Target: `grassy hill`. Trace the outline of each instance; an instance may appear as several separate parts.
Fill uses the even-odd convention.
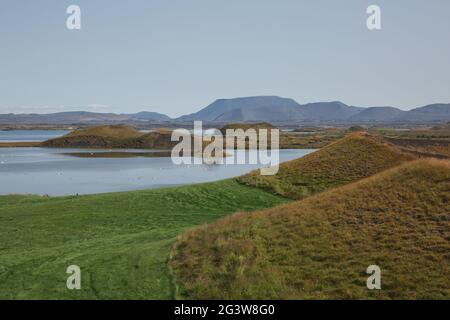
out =
[[[76,130],[64,136],[43,142],[41,146],[48,147],[73,147],[96,148],[136,148],[159,149],[170,149],[175,143],[171,141],[171,131],[162,129],[145,134],[136,130],[132,127],[125,125],[103,125],[101,126],[92,127]]]
[[[106,138],[125,139],[130,138],[134,138],[142,136],[144,134],[130,126],[126,125],[104,125],[98,126],[85,128],[76,130],[69,133],[64,137],[96,136]]]
[[[274,129],[275,127],[269,123],[265,122],[261,122],[259,123],[230,123],[222,127],[220,130],[223,134],[226,134],[226,130],[228,129],[232,130],[241,129],[245,130],[252,129],[259,131],[259,129],[266,129],[269,131],[270,129]]]
[[[362,133],[354,133],[304,157],[281,164],[277,175],[271,176],[261,176],[258,170],[238,178],[238,181],[244,184],[261,188],[290,198],[299,199],[325,189],[358,180],[397,165],[412,158],[402,153],[372,137]]]
[[[449,259],[450,243],[449,235],[450,163],[434,160],[421,160],[410,162],[349,185],[335,188],[299,201],[256,213],[239,213],[211,224],[188,231],[179,237],[172,254],[171,264],[181,288],[181,296],[196,299],[355,299],[363,298],[388,299],[450,299]],[[374,264],[381,267],[381,290],[369,291],[366,287],[366,267]]]
[[[267,208],[287,201],[257,189],[243,186],[232,180],[218,182],[165,189],[72,197],[0,196],[0,299],[168,299],[173,297],[171,279],[167,266],[167,259],[176,236],[186,228],[209,222],[238,210],[249,210]],[[73,263],[81,267],[82,290],[69,291],[66,287],[66,268]]]

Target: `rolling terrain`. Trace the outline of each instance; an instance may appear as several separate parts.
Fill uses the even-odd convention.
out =
[[[305,199],[263,211],[251,213],[239,213],[210,224],[190,230],[179,236],[172,253],[171,263],[179,285],[178,297],[193,299],[450,299],[449,259],[450,243],[449,237],[450,165],[448,161],[428,160],[419,160],[406,163],[355,183],[326,191]],[[370,265],[378,265],[382,272],[381,290],[367,290],[366,285],[366,268]]]
[[[88,127],[75,130],[64,136],[41,142],[0,142],[0,147],[27,147],[72,148],[103,148],[126,149],[171,149],[178,141],[172,142],[171,139],[172,130],[161,128],[148,133],[144,133],[137,130],[131,126],[121,124],[119,125],[105,125]],[[280,131],[279,147],[282,149],[313,149],[322,147],[344,136],[348,131],[344,129],[338,129],[334,130],[326,130],[311,134],[305,135]],[[276,128],[268,123],[230,123],[219,129],[224,135],[227,129],[241,129],[245,130],[253,128],[258,131],[262,128],[269,129]],[[268,143],[270,147],[270,130],[268,130]],[[211,142],[205,138],[204,147]]]
[[[372,175],[411,159],[413,158],[396,150],[363,133],[354,133],[302,158],[294,160],[281,164],[278,173],[273,176],[262,176],[256,171],[240,177],[238,181],[244,184],[261,188],[290,198],[299,199],[332,187],[355,181]]]
[[[449,220],[448,213],[450,171],[448,162],[433,160],[411,161],[416,157],[381,139],[359,131],[305,157],[282,164],[278,175],[264,177],[251,173],[237,179],[174,188],[72,197],[0,196],[0,299],[151,299],[186,298],[285,299],[371,298],[394,299],[449,298],[448,283]],[[111,144],[126,141],[135,141],[147,135],[126,126],[101,126],[73,132],[63,138],[89,142],[92,136],[101,137]],[[383,272],[383,290],[369,293],[365,287],[365,268],[371,264],[379,264]],[[66,267],[73,263],[82,268],[82,290],[73,292],[66,289]],[[243,124],[233,124],[229,128],[240,128]],[[291,203],[288,198],[303,199]],[[272,207],[269,211],[251,212]]]
[[[173,299],[173,288],[167,262],[170,250],[177,234],[189,227],[206,223],[239,210],[251,210],[269,207],[286,202],[286,200],[257,189],[243,186],[232,180],[173,188],[85,196],[59,197],[53,198],[34,196],[0,196],[0,299]],[[82,290],[69,291],[66,287],[66,268],[73,264],[80,266],[82,274]]]

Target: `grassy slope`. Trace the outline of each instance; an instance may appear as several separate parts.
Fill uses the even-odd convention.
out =
[[[277,175],[271,176],[261,176],[257,170],[241,177],[237,180],[244,184],[259,187],[290,198],[299,199],[334,186],[345,184],[374,174],[383,170],[397,165],[411,158],[366,135],[357,133],[346,137],[302,158],[283,163]]]
[[[101,125],[103,126],[87,127],[89,128],[79,129],[68,133],[65,137],[90,136],[96,136],[108,138],[114,138],[118,139],[133,138],[139,137],[143,135],[143,133],[137,130],[130,126],[124,125]]]
[[[48,198],[33,196],[0,196],[0,299],[27,299],[118,298],[152,299],[171,298],[173,293],[166,262],[175,237],[186,228],[209,222],[238,210],[249,210],[274,206],[287,200],[253,188],[245,187],[232,180],[166,189],[73,197]],[[66,289],[66,268],[71,264],[79,265],[82,270],[82,291],[70,291]]]
[[[330,190],[303,200],[260,212],[248,214],[239,214],[219,220],[211,225],[190,230],[179,237],[171,263],[186,295],[191,298],[223,298],[227,299],[256,298],[394,298],[431,298],[435,299],[450,298],[450,265],[449,261],[450,243],[449,235],[450,163],[446,162],[420,160],[411,162],[352,184]],[[366,268],[373,264],[380,265],[382,272],[382,290],[370,291],[366,288]]]
[[[48,140],[41,143],[42,147],[72,147],[76,148],[80,147],[89,148],[133,148],[156,149],[170,149],[175,143],[171,141],[171,131],[162,129],[145,134],[134,129],[133,127],[125,125],[103,125],[76,130],[64,136]]]

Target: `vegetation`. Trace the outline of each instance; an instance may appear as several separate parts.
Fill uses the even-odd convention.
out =
[[[449,237],[450,163],[434,160],[420,160],[407,163],[355,183],[330,190],[293,203],[254,213],[239,213],[211,224],[193,229],[182,234],[178,239],[172,254],[171,265],[181,288],[180,297],[199,299],[450,299],[449,261],[450,241]],[[379,265],[382,272],[382,290],[367,290],[366,285],[368,265]]]
[[[46,147],[73,147],[96,148],[134,148],[157,149],[167,149],[172,147],[175,143],[171,141],[171,131],[167,130],[161,129],[148,133],[143,133],[136,130],[132,127],[124,125],[103,125],[76,130],[62,137],[51,139],[42,143],[41,146]]]
[[[411,139],[385,138],[383,139],[388,142],[397,148],[402,151],[416,156],[427,157],[441,158],[443,159],[450,158],[450,140]]]
[[[78,129],[64,136],[46,141],[42,143],[34,143],[33,146],[54,147],[113,148],[161,149],[171,149],[177,142],[171,142],[171,135],[172,131],[167,129],[158,129],[152,132],[144,134],[130,126],[124,125],[105,125]],[[292,133],[280,132],[280,148],[285,149],[308,148],[320,148],[344,136],[347,131],[340,129],[320,130],[311,135],[307,135]],[[257,133],[262,128],[270,130],[274,128],[270,123],[254,123],[250,124],[236,123],[232,123],[222,127],[221,131],[224,135],[227,129],[256,129]],[[17,146],[17,147],[29,145],[8,144],[7,147]],[[205,140],[204,146],[210,143]],[[268,145],[270,145],[270,133]],[[248,140],[246,146],[248,149]]]
[[[232,130],[241,129],[245,130],[252,129],[259,131],[259,129],[265,129],[270,130],[275,128],[274,126],[269,123],[265,122],[261,122],[259,123],[230,123],[222,127],[220,130],[224,135],[226,134],[226,130]]]
[[[305,157],[282,164],[277,176],[261,176],[256,171],[237,179],[175,188],[73,197],[0,196],[0,299],[167,299],[175,296],[189,298],[277,299],[344,298],[427,298],[450,299],[448,252],[450,248],[449,237],[450,166],[448,162],[433,160],[410,161],[423,154],[412,151],[397,141],[398,137],[382,137],[356,132]],[[67,136],[45,142],[44,146],[154,148],[169,145],[170,131],[164,130],[145,134],[126,126],[102,126],[75,131]],[[281,141],[289,136],[314,140],[317,134],[325,134],[317,143],[329,143],[348,130],[325,130],[281,135]],[[383,272],[382,291],[368,291],[365,286],[367,265],[378,264]],[[66,288],[66,267],[72,264],[80,265],[82,272],[82,291],[71,291]],[[106,156],[121,157],[124,153],[111,151]],[[242,213],[270,207],[274,209],[252,213]],[[175,273],[180,289],[174,284],[171,269]],[[303,200],[290,203],[286,197]],[[172,247],[170,269],[167,265]],[[223,218],[236,211],[241,211],[231,217]],[[106,155],[93,153],[94,158]],[[181,233],[175,245],[175,237]]]
[[[335,141],[341,139],[351,131],[341,128],[331,128],[309,127],[296,128],[292,131],[284,131],[280,129],[279,136],[279,149],[316,149],[324,147]],[[225,135],[227,129],[244,129],[242,130],[255,129],[258,133],[260,129],[267,129],[268,135],[268,143],[270,148],[270,134],[271,130],[277,128],[266,122],[262,122],[258,123],[229,123],[219,130]],[[246,148],[250,147],[246,138]]]
[[[416,156],[427,157],[432,157],[446,159],[450,158],[450,124],[442,124],[431,128],[426,127],[424,128],[408,128],[400,130],[396,129],[373,129],[372,132],[378,135],[382,135],[386,141],[405,152],[409,153]]]
[[[130,126],[124,125],[103,125],[101,126],[97,126],[80,129],[75,130],[64,136],[67,137],[83,137],[94,136],[101,137],[107,139],[121,139],[136,138],[141,136],[144,134]]]
[[[280,137],[280,148],[285,149],[317,149],[322,148],[344,137],[348,133],[347,130],[341,129],[336,129],[334,130],[315,131],[311,132],[305,131],[300,131],[296,130],[292,132],[281,132]]]
[[[287,200],[260,190],[243,186],[232,180],[218,182],[164,189],[84,196],[51,198],[34,196],[0,196],[0,299],[167,299],[173,297],[171,279],[167,266],[169,252],[177,234],[189,227],[206,223],[239,210],[261,209],[283,203]],[[82,289],[70,291],[66,287],[66,268],[73,264],[81,266]]]
[[[411,159],[411,157],[403,154],[372,137],[361,133],[355,133],[309,155],[281,164],[278,173],[272,176],[261,176],[257,170],[238,178],[238,181],[244,184],[261,188],[290,198],[299,199],[326,189],[358,180],[372,175]]]

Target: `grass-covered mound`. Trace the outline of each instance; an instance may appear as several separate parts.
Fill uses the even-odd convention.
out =
[[[130,126],[126,125],[102,125],[100,126],[90,127],[73,131],[64,136],[67,137],[76,137],[93,136],[104,137],[102,138],[121,139],[134,138],[139,137],[144,134]]]
[[[226,134],[226,130],[232,130],[241,129],[243,130],[254,129],[259,132],[259,129],[265,129],[269,131],[274,128],[274,126],[267,122],[260,122],[258,123],[230,123],[222,127],[220,130],[224,135]]]
[[[239,210],[250,210],[270,207],[282,203],[286,200],[257,189],[243,186],[232,180],[164,189],[72,197],[0,196],[0,299],[168,299],[173,297],[173,289],[167,265],[170,250],[177,235],[188,227],[206,223]],[[81,266],[81,290],[67,290],[66,285],[66,268],[73,264]]]
[[[170,264],[173,268],[180,287],[180,296],[197,299],[340,299],[344,298],[413,299],[450,299],[449,261],[450,243],[450,166],[449,162],[434,160],[419,160],[410,162],[363,180],[318,194],[299,201],[255,213],[239,213],[210,224],[186,232],[178,238]],[[378,265],[381,269],[381,290],[368,290],[366,286],[367,277],[366,270],[369,265]]]
[[[258,170],[238,178],[238,181],[244,184],[261,188],[291,198],[300,199],[312,194],[329,188],[358,180],[372,175],[411,159],[411,157],[400,152],[381,142],[377,139],[362,133],[354,133],[304,157],[281,164],[278,173],[272,176],[261,176]]]
[[[171,141],[171,131],[162,129],[145,134],[136,130],[132,127],[125,125],[103,125],[82,129],[76,130],[62,137],[55,138],[42,143],[42,147],[79,148],[136,148],[159,149],[169,149],[176,143]]]

